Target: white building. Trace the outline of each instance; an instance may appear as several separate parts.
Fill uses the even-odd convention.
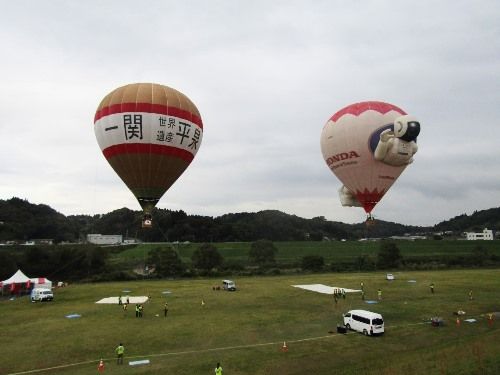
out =
[[[122,235],[110,235],[92,234],[88,234],[87,237],[87,241],[90,243],[100,245],[110,245],[121,244],[123,241]]]
[[[485,228],[482,232],[478,233],[470,232],[466,232],[466,239],[469,240],[493,240],[493,231]]]

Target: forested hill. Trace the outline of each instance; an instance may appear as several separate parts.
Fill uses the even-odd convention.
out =
[[[0,242],[13,241],[24,241],[34,239],[52,239],[58,242],[84,240],[89,233],[112,234],[120,234],[125,237],[138,238],[144,241],[180,241],[203,242],[250,241],[261,239],[276,241],[338,239],[355,239],[369,237],[384,237],[407,234],[420,234],[438,231],[453,231],[458,234],[464,231],[481,231],[484,227],[495,230],[500,230],[500,207],[476,212],[472,215],[461,215],[432,227],[405,226],[401,224],[377,220],[375,225],[368,227],[364,223],[352,224],[330,221],[322,217],[307,219],[277,211],[269,210],[252,213],[233,213],[216,217],[189,215],[182,211],[176,211],[157,209],[153,212],[154,222],[153,228],[145,230],[141,228],[141,212],[122,208],[103,215],[78,215],[66,216],[43,204],[32,204],[17,197],[7,200],[0,200]]]
[[[437,224],[434,227],[436,231],[462,231],[479,232],[486,228],[496,231],[500,231],[500,207],[477,211],[470,215],[463,214]]]

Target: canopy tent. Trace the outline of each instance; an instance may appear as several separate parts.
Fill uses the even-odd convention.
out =
[[[27,283],[29,280],[31,283],[31,279],[26,276],[21,270],[18,270],[15,274],[8,279],[3,281],[2,284],[5,285],[15,284],[22,283]]]
[[[52,288],[52,282],[46,278],[30,278],[25,275],[20,269],[16,273],[9,278],[1,282],[0,281],[0,285],[3,294],[3,288],[6,287],[13,293],[19,292],[23,290],[29,290],[35,287]]]
[[[35,288],[44,288],[51,289],[52,287],[52,281],[49,280],[49,279],[41,277],[37,278],[31,278],[31,282],[32,282]]]

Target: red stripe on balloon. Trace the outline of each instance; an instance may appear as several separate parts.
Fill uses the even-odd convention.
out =
[[[129,112],[134,112],[153,113],[171,116],[183,119],[191,122],[203,129],[202,119],[198,116],[186,110],[164,105],[147,103],[122,103],[120,104],[114,104],[110,106],[104,107],[97,111],[94,118],[94,123],[102,118],[113,114]]]
[[[385,190],[383,189],[379,192],[376,187],[373,191],[369,191],[366,187],[363,191],[357,191],[355,195],[357,199],[361,204],[365,210],[365,212],[370,213],[379,201],[381,200],[385,193]]]
[[[107,148],[102,151],[107,160],[111,158],[118,155],[129,154],[156,154],[170,156],[179,158],[189,163],[193,160],[194,156],[191,152],[178,148],[165,145],[150,144],[138,143],[132,143],[128,144],[119,144],[111,146]]]
[[[362,102],[353,104],[346,107],[335,113],[330,119],[331,121],[335,122],[343,116],[347,114],[351,114],[357,116],[368,110],[373,110],[383,114],[387,113],[393,110],[400,113],[402,116],[407,114],[400,108],[391,104],[382,102],[372,101],[367,102]]]

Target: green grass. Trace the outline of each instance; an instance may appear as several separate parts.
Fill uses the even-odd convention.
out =
[[[308,255],[318,255],[323,257],[326,263],[346,262],[353,262],[357,257],[366,255],[375,258],[382,243],[378,241],[347,241],[343,242],[337,241],[328,242],[302,241],[291,241],[289,242],[273,242],[278,250],[276,257],[277,264],[299,264],[302,257]],[[472,254],[475,247],[480,246],[485,248],[493,255],[500,256],[500,241],[430,240],[409,241],[399,240],[395,242],[404,257],[416,258],[425,256],[429,257],[448,256],[463,256]],[[251,244],[250,242],[230,242],[214,244],[226,261],[235,261],[244,264],[248,263],[248,254]],[[143,263],[151,249],[165,244],[141,244],[134,248],[112,255],[111,259],[113,264],[124,263],[128,264]],[[192,254],[201,245],[196,243],[172,245],[179,253],[183,262],[190,263]]]
[[[86,374],[96,372],[98,360],[104,357],[108,374],[210,374],[219,360],[226,374],[367,374],[371,375],[386,374],[500,374],[500,319],[490,328],[481,314],[500,310],[500,270],[481,270],[417,272],[395,272],[396,281],[385,282],[383,273],[328,274],[242,278],[236,279],[239,290],[235,292],[213,291],[212,286],[220,283],[220,279],[175,280],[90,284],[75,284],[55,291],[55,301],[51,303],[30,303],[26,297],[0,301],[0,331],[2,335],[0,375],[81,363],[44,372],[59,374]],[[354,308],[369,309],[383,314],[386,322],[386,335],[374,338],[353,333],[347,335],[329,334],[341,320],[341,313]],[[365,304],[358,295],[350,295],[336,305],[330,296],[290,287],[296,284],[320,283],[357,289],[361,280],[365,283],[366,299],[376,299],[376,289],[383,289],[383,302],[373,305]],[[134,317],[133,305],[125,314],[117,305],[98,305],[94,303],[101,298],[120,294],[124,290],[130,290],[132,295],[151,295],[153,300],[145,305],[145,317],[140,319]],[[134,359],[150,359],[151,365],[118,367],[114,362],[114,348],[122,341],[126,347],[125,362]],[[455,327],[452,311],[464,309],[469,317],[478,318],[478,322]],[[439,329],[422,322],[432,316],[442,316],[447,324]],[[167,299],[169,303],[169,317],[165,320],[162,315],[163,302]],[[73,313],[82,314],[80,319],[68,319],[64,316]],[[436,294],[432,295],[428,289],[431,282],[435,283]],[[469,302],[467,294],[472,287],[475,299]],[[285,353],[280,350],[285,340],[290,350]],[[164,290],[173,292],[165,297]]]

